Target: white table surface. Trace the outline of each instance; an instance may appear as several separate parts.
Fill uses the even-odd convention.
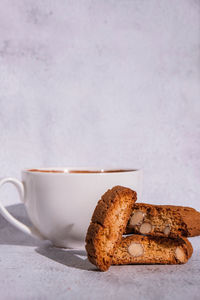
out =
[[[84,248],[82,250],[53,248],[48,241],[40,242],[30,238],[11,226],[0,215],[0,299],[27,299],[114,299],[139,299],[158,300],[174,299],[200,299],[200,237],[190,239],[194,247],[194,254],[187,264],[170,266],[163,265],[113,266],[106,272],[102,272],[96,271],[95,267],[87,260]],[[9,210],[16,216],[27,223],[27,217],[21,204],[9,206]]]

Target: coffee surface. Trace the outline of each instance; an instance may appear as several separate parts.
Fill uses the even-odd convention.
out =
[[[28,171],[32,172],[36,172],[49,173],[64,173],[64,171],[60,170],[48,170],[34,169],[29,169]]]
[[[123,169],[115,170],[104,170],[106,171],[102,170],[103,171],[99,170],[69,170],[66,172],[62,170],[48,170],[34,169],[30,169],[27,171],[34,172],[51,173],[80,173],[78,174],[87,173],[110,173],[125,172],[136,171],[134,170],[127,170]]]
[[[110,173],[123,172],[134,171],[132,170],[101,170],[103,171],[99,170],[95,170],[93,171],[87,170],[70,170],[67,172],[72,173]]]

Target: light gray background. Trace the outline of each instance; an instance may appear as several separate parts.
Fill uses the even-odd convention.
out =
[[[0,176],[16,176],[20,179],[20,170],[25,167],[34,166],[111,166],[140,167],[144,169],[144,200],[149,202],[187,204],[200,209],[200,50],[200,1],[153,1],[118,0],[114,1],[2,1],[0,5],[0,159],[1,164]]]
[[[0,7],[0,176],[15,176],[20,179],[20,170],[25,167],[52,166],[82,166],[139,167],[144,169],[144,202],[191,205],[200,210],[200,0],[159,0],[141,1],[131,0],[72,1],[1,0]],[[82,295],[82,299],[89,299],[84,286],[91,282],[95,289],[90,284],[89,293],[92,298],[101,292],[104,300],[107,294],[110,299],[132,294],[138,299],[144,299],[148,295],[149,299],[195,298],[199,293],[199,268],[197,262],[199,256],[195,253],[192,263],[178,268],[162,269],[163,267],[146,269],[118,268],[105,275],[86,271],[88,262],[79,268],[67,267],[37,255],[25,237],[1,219],[1,270],[7,272],[1,280],[1,287],[6,297],[23,299],[45,297],[45,287],[54,299],[60,295],[65,299],[67,286],[70,295],[77,299]],[[10,205],[18,201],[16,192],[10,187],[2,187],[1,194],[4,204]],[[168,288],[170,284],[170,293],[166,295],[161,287]],[[5,288],[6,282],[12,285],[13,289]],[[74,293],[69,291],[73,283]],[[21,282],[24,276],[28,281]],[[148,282],[151,275],[152,285]],[[12,244],[24,244],[16,247]],[[157,285],[157,290],[150,288]],[[75,258],[74,265],[78,266]]]

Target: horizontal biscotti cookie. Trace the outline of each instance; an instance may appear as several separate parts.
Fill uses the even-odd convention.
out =
[[[126,229],[126,233],[133,233],[149,235],[158,236],[164,236],[175,237],[178,235],[189,237],[200,235],[200,213],[194,209],[189,207],[176,206],[162,205],[153,205],[142,203],[136,203],[133,207],[133,209]]]
[[[98,202],[93,214],[91,222],[87,232],[86,239],[86,249],[88,256],[89,261],[98,267],[102,271],[106,271],[110,266],[112,262],[112,257],[115,249],[121,240],[123,232],[124,232],[129,218],[131,213],[132,208],[137,198],[137,194],[130,189],[120,186],[116,186],[111,189],[107,191]]]
[[[136,235],[131,235],[122,239],[121,242],[115,250],[112,261],[112,264],[116,265],[123,264],[181,264],[186,263],[191,256],[193,251],[192,246],[189,241],[185,238],[178,237],[174,239],[172,238],[159,237]]]

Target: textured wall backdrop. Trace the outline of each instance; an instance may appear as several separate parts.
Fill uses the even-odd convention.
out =
[[[1,0],[0,5],[0,176],[16,176],[20,179],[20,169],[29,166],[117,166],[140,167],[144,169],[144,201],[159,203],[183,204],[192,205],[200,210],[200,0],[167,1],[153,0],[148,1],[134,0],[71,1]],[[13,188],[3,187],[1,193],[5,204],[15,203],[16,194]]]

